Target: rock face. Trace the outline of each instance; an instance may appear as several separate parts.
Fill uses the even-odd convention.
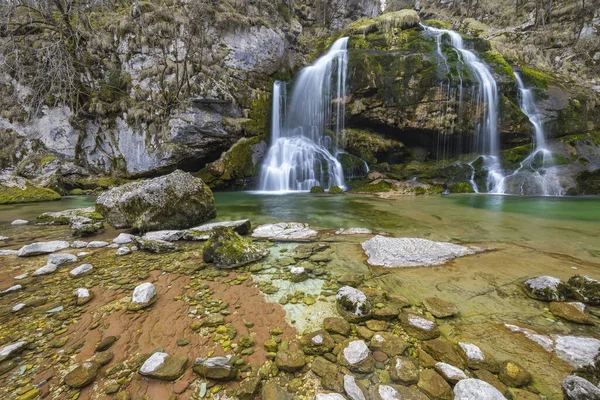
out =
[[[541,276],[529,279],[522,283],[526,294],[534,299],[548,301],[564,301],[570,293],[569,289],[560,279],[549,276]]]
[[[378,235],[361,244],[368,258],[369,265],[391,268],[411,267],[440,265],[454,258],[460,257],[474,253],[474,251],[466,247],[449,243],[435,242],[429,240],[417,238],[391,238]]]
[[[574,295],[581,301],[589,304],[596,305],[600,305],[600,281],[591,278],[584,275],[575,275],[569,279],[567,283],[573,292]]]
[[[96,203],[96,210],[106,218],[107,222],[116,228],[126,228],[130,227],[144,232],[154,230],[188,228],[215,217],[216,211],[212,191],[201,180],[181,171],[176,171],[168,175],[144,181],[130,183],[110,190],[99,197]]]
[[[365,294],[359,290],[349,286],[344,286],[337,291],[336,298],[337,310],[343,318],[351,322],[358,322],[366,319],[371,315],[372,307]]]
[[[316,236],[318,232],[310,228],[308,224],[290,222],[288,223],[282,223],[261,225],[255,228],[252,234],[253,237],[260,238],[266,238],[272,240],[289,241],[307,239]]]
[[[52,253],[58,251],[65,249],[69,247],[69,243],[65,241],[51,241],[47,242],[38,242],[23,246],[18,252],[17,255],[20,257],[24,257],[40,255]]]
[[[233,268],[253,262],[268,256],[268,251],[253,243],[250,239],[242,237],[227,227],[218,227],[214,229],[212,234],[204,247],[203,258],[206,263],[214,263],[217,267],[226,268]]]
[[[566,400],[600,400],[600,388],[594,385],[585,379],[574,375],[571,375],[566,377],[562,383],[562,388],[563,394]]]
[[[454,400],[478,400],[482,399],[491,400],[504,400],[506,399],[498,390],[488,383],[484,381],[476,379],[465,379],[458,382],[454,388]]]
[[[166,353],[160,352],[154,352],[143,364],[139,371],[140,375],[162,380],[173,381],[180,377],[185,372],[185,368],[188,362],[187,357],[179,355],[174,355],[172,356]]]
[[[193,370],[199,375],[206,378],[222,381],[228,381],[234,379],[237,374],[237,370],[232,364],[236,361],[230,356],[223,357],[201,358],[195,359]]]

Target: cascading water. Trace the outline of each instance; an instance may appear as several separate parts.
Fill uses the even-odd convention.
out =
[[[334,42],[329,51],[310,66],[303,69],[294,83],[289,100],[289,107],[285,83],[278,81],[274,83],[273,92],[271,144],[262,169],[260,180],[260,190],[272,192],[307,191],[314,186],[322,186],[326,188],[333,186],[344,187],[344,176],[342,166],[337,157],[340,151],[341,137],[344,126],[344,105],[346,94],[347,50],[348,37],[344,37]]]
[[[561,196],[563,192],[554,164],[551,151],[547,148],[546,141],[546,136],[543,127],[543,122],[536,106],[533,91],[525,86],[519,74],[515,72],[515,76],[520,95],[519,100],[520,107],[523,112],[528,118],[534,129],[534,151],[526,158],[521,162],[519,167],[511,174],[503,178],[496,189],[496,193],[505,194],[538,195],[547,196]]]
[[[472,71],[478,83],[479,89],[478,104],[483,104],[484,110],[483,121],[479,125],[474,150],[483,154],[482,159],[487,175],[486,190],[493,193],[503,179],[499,156],[498,111],[498,95],[497,84],[489,67],[478,58],[476,54],[465,48],[461,35],[451,30],[430,27],[420,24],[424,29],[435,36],[438,46],[437,50],[446,62],[441,49],[442,37],[446,33],[450,38],[452,47],[457,51],[460,61]],[[472,182],[474,190],[478,191],[477,185]],[[460,91],[462,98],[462,83]]]

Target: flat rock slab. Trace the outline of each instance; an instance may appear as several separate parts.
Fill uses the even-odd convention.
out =
[[[458,382],[454,388],[454,400],[479,400],[483,399],[490,400],[502,400],[506,399],[499,391],[490,384],[484,381],[476,379],[463,379]]]
[[[19,249],[17,255],[20,257],[24,257],[48,254],[65,249],[69,247],[69,243],[65,241],[50,241],[46,242],[38,242],[26,245]]]
[[[362,247],[368,257],[368,263],[373,266],[379,266],[387,268],[418,267],[423,267],[440,265],[452,259],[476,253],[476,250],[467,247],[445,242],[436,242],[424,239],[416,238],[390,238],[378,235],[362,243]]]
[[[272,240],[290,241],[308,239],[315,237],[318,233],[317,231],[310,228],[308,224],[290,222],[288,223],[281,223],[260,225],[253,230],[252,237],[260,238],[264,238]]]

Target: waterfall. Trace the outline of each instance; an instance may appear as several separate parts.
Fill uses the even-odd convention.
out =
[[[543,122],[536,106],[533,92],[530,88],[526,88],[519,74],[514,73],[519,91],[519,104],[520,108],[530,121],[534,129],[534,151],[520,163],[520,166],[511,174],[503,178],[497,188],[499,194],[507,194],[536,195],[549,196],[561,196],[563,193],[562,187],[558,178],[551,151],[547,148],[545,132],[543,126]]]
[[[437,51],[443,58],[447,62],[441,51],[441,38],[446,33],[450,38],[452,47],[457,51],[460,61],[468,67],[474,74],[479,87],[478,105],[483,103],[484,111],[482,123],[478,125],[477,136],[475,144],[477,151],[487,156],[483,157],[484,167],[488,171],[486,187],[488,192],[495,192],[503,177],[499,157],[498,104],[498,95],[497,84],[489,67],[473,52],[465,48],[461,35],[455,31],[430,27],[420,24],[424,29],[436,37]]]
[[[271,129],[271,144],[263,165],[260,180],[259,190],[273,192],[307,191],[314,186],[322,186],[326,188],[333,186],[344,187],[344,176],[341,163],[336,159],[341,147],[342,132],[344,128],[347,66],[347,47],[348,37],[336,40],[327,53],[299,73],[288,98],[285,83],[277,81],[273,86],[272,124]]]

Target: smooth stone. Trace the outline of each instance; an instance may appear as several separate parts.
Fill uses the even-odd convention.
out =
[[[337,317],[326,317],[323,323],[323,327],[327,332],[344,336],[348,336],[351,331],[351,327],[349,323],[345,319]]]
[[[17,304],[11,308],[11,311],[15,313],[23,309],[27,305],[24,303],[19,303]]]
[[[441,334],[435,322],[429,320],[418,314],[405,312],[400,314],[399,318],[404,328],[409,335],[421,340],[425,340],[437,338]]]
[[[370,230],[366,228],[350,228],[346,229],[342,228],[335,232],[336,235],[352,235],[367,234],[371,234],[374,233]]]
[[[132,237],[133,239],[134,235],[126,233],[120,233],[116,238],[112,240],[112,242],[120,245],[124,244],[128,244],[132,242]]]
[[[427,396],[415,388],[398,385],[386,384],[380,384],[373,387],[371,391],[371,395],[369,399],[378,400],[430,400]]]
[[[72,277],[75,277],[83,275],[93,270],[93,266],[90,264],[83,264],[71,270],[69,273]]]
[[[299,349],[291,348],[279,350],[276,354],[275,363],[279,369],[288,372],[293,372],[298,370],[304,367],[305,363],[305,356],[303,352]]]
[[[118,340],[116,336],[108,336],[100,341],[96,346],[95,348],[95,352],[101,352],[107,350]]]
[[[71,247],[74,248],[78,249],[82,248],[86,248],[88,244],[88,242],[76,240],[71,243]]]
[[[14,285],[4,290],[0,291],[0,295],[3,295],[23,289],[23,286],[19,284],[15,285]]]
[[[18,254],[18,250],[0,250],[0,256],[11,256],[16,255]]]
[[[352,400],[367,400],[361,388],[357,385],[356,380],[354,376],[345,374],[344,377],[344,389],[348,397]]]
[[[32,276],[39,276],[49,274],[56,271],[58,268],[58,266],[50,263],[46,265],[45,266],[38,269],[32,273]]]
[[[157,231],[148,232],[141,237],[145,240],[154,240],[165,241],[169,242],[181,240],[184,235],[184,231],[180,230],[163,230]]]
[[[5,346],[1,348],[0,349],[0,362],[4,361],[19,353],[24,350],[24,348],[27,343],[26,341],[20,341],[18,342]]]
[[[10,239],[9,237],[5,236],[0,236],[0,241],[5,241]]]
[[[169,381],[174,381],[184,374],[187,363],[188,362],[187,357],[179,355],[174,355],[172,356],[162,352],[154,352],[143,364],[139,371],[140,375],[146,376],[152,378]]]
[[[531,381],[532,378],[529,372],[525,370],[522,366],[514,361],[506,360],[501,366],[499,374],[499,379],[505,384],[510,387],[514,387],[519,388],[528,385]]]
[[[585,304],[580,302],[551,302],[549,306],[550,311],[555,315],[568,321],[580,324],[593,324],[592,320],[585,312]]]
[[[116,251],[116,255],[118,256],[122,256],[130,254],[131,252],[130,248],[126,247],[121,247]]]
[[[109,245],[109,243],[105,241],[92,241],[88,243],[86,247],[89,248],[101,248],[105,247]]]
[[[92,361],[86,361],[72,370],[66,374],[64,378],[64,382],[69,386],[76,389],[81,388],[89,384],[94,381],[99,372],[101,366],[99,363]]]
[[[391,359],[390,366],[390,376],[393,381],[408,385],[416,384],[419,379],[419,369],[418,365],[417,360],[411,357],[398,356]]]
[[[25,225],[29,223],[29,221],[21,219],[18,219],[11,222],[11,225]]]
[[[27,273],[23,273],[25,274],[21,274],[14,277],[15,280],[21,280],[26,278],[30,275]]]
[[[308,239],[316,236],[318,232],[310,228],[308,224],[291,222],[287,223],[266,224],[257,226],[252,233],[251,237],[262,238],[266,238],[272,240],[289,240]]]
[[[440,265],[452,259],[476,253],[473,249],[455,244],[442,242],[436,242],[424,239],[416,238],[392,238],[378,235],[362,243],[362,247],[368,258],[367,262],[371,265],[389,268],[395,268]]]
[[[488,383],[477,379],[464,379],[457,383],[454,388],[454,400],[505,400],[506,398],[498,390]]]
[[[24,246],[19,249],[17,255],[20,257],[26,257],[47,254],[62,250],[63,250],[69,247],[69,243],[65,241],[50,241],[46,242],[37,242],[30,244]]]
[[[145,282],[135,287],[134,291],[133,291],[131,303],[129,309],[132,310],[138,310],[149,306],[153,304],[156,300],[157,294],[155,286],[149,282]]]
[[[48,262],[49,264],[53,264],[57,266],[60,266],[64,264],[76,262],[78,261],[78,259],[75,255],[66,253],[61,253],[57,254],[50,254],[48,257]]]
[[[464,372],[460,369],[454,366],[447,363],[442,362],[438,362],[434,367],[436,371],[446,379],[449,383],[454,384],[463,379],[467,379],[468,378]]]
[[[165,241],[155,240],[149,240],[137,237],[133,238],[134,247],[138,248],[141,250],[157,254],[169,252],[176,250],[177,246],[173,243]],[[131,249],[134,250],[133,246]]]

